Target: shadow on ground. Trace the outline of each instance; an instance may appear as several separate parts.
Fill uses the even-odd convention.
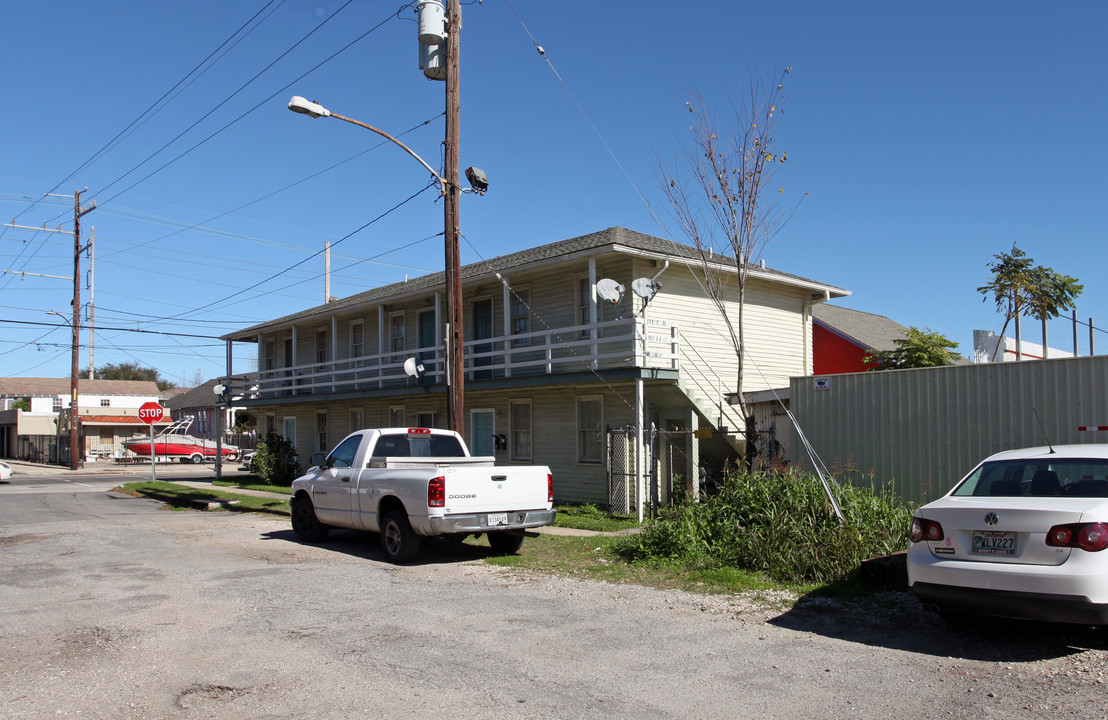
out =
[[[861,569],[855,581],[869,591],[858,600],[828,599],[826,589],[802,597],[793,609],[769,621],[777,626],[863,644],[937,656],[996,662],[1026,662],[1063,657],[1091,650],[1108,650],[1108,628],[1015,620],[983,616],[942,616],[926,611],[909,591],[902,558],[893,558]]]
[[[414,566],[466,562],[504,555],[488,546],[486,539],[469,537],[463,542],[452,541],[439,537],[423,537],[418,558],[407,565]],[[388,563],[380,546],[380,537],[378,533],[332,528],[326,540],[312,545],[328,550],[367,560]],[[266,532],[261,535],[265,539],[298,543],[291,529]]]

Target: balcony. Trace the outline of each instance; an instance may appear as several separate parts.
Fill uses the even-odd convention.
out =
[[[675,324],[636,317],[469,341],[464,343],[464,365],[467,382],[518,377],[551,375],[618,368],[646,368],[678,370],[681,353],[679,327]],[[240,378],[231,378],[232,393],[251,399],[267,399],[291,396],[342,393],[404,387],[410,383],[402,365],[407,358],[414,357],[424,366],[423,384],[445,384],[443,347],[406,348],[403,353],[374,354],[260,371],[259,378],[246,388]]]

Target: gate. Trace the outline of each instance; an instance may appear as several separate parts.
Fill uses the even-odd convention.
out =
[[[644,515],[656,513],[659,507],[673,503],[676,497],[685,495],[683,489],[691,487],[690,472],[697,472],[696,468],[691,468],[690,455],[695,438],[693,431],[683,430],[665,431],[652,428],[643,432],[645,451],[642,483],[636,482],[636,428],[631,425],[620,428],[607,428],[607,463],[609,512],[618,515],[637,515],[641,505]],[[680,482],[684,488],[675,489],[675,482]]]

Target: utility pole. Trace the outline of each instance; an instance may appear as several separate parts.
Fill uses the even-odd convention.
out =
[[[80,258],[83,249],[80,240],[80,218],[95,208],[95,202],[82,209],[80,202],[81,191],[74,191],[74,262],[72,316],[71,397],[69,417],[69,440],[70,470],[77,470],[80,466],[80,454],[78,430],[79,411],[78,394],[80,333],[80,287],[81,283]]]
[[[447,0],[447,31],[445,40],[446,84],[446,112],[444,214],[446,309],[448,330],[446,349],[447,369],[447,402],[448,428],[459,433],[464,432],[464,355],[461,305],[462,301],[459,250],[459,126],[460,122],[459,59],[461,20],[460,0]]]

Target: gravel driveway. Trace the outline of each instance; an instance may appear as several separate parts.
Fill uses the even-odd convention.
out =
[[[953,632],[898,593],[862,608],[809,602],[787,613],[765,601],[657,590],[500,570],[477,561],[435,557],[414,566],[396,567],[383,562],[373,536],[340,531],[332,542],[317,547],[295,544],[286,520],[260,515],[163,511],[155,501],[99,492],[0,496],[0,718],[776,718],[1107,717],[1108,636],[1101,630],[987,622]]]

